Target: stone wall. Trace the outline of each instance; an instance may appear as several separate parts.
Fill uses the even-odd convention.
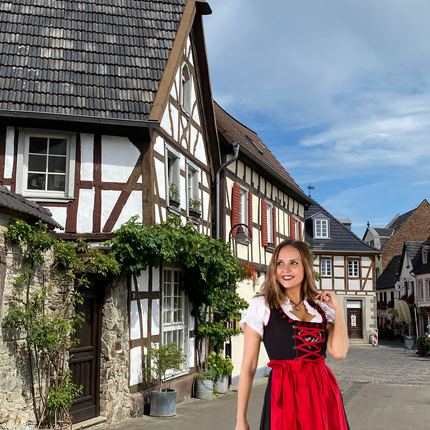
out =
[[[424,199],[423,202],[416,208],[414,212],[388,241],[382,249],[382,253],[381,258],[382,266],[381,270],[384,270],[385,268],[395,255],[402,253],[403,247],[405,241],[411,241],[424,242],[430,235],[430,204]]]

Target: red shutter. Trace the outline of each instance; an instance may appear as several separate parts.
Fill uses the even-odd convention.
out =
[[[252,203],[252,193],[248,192],[248,225],[252,236],[253,222]],[[249,239],[252,240],[252,238]]]
[[[232,222],[231,227],[239,223],[240,198],[240,186],[234,182],[233,186],[232,197]],[[232,236],[236,233],[237,229],[237,227],[231,234]]]
[[[290,238],[295,239],[295,218],[291,216],[290,217]]]
[[[267,221],[267,205],[265,201],[261,201],[261,229],[262,227],[261,234],[262,246],[268,246],[268,242]]]
[[[276,247],[277,243],[277,239],[276,235],[277,235],[276,213],[276,209],[273,205],[272,207],[273,231],[273,246]]]
[[[299,231],[299,238],[302,242],[303,238],[302,227],[302,222],[299,221],[298,223]]]

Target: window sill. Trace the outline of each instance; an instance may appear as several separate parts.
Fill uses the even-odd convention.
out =
[[[186,110],[188,109],[185,109],[181,104],[180,106],[181,110],[183,114],[184,114],[188,117],[191,117],[191,114]]]
[[[266,252],[273,253],[275,249],[272,244],[270,244],[266,246]]]
[[[180,207],[177,207],[169,205],[168,207],[167,205],[167,210],[170,212],[177,214],[178,216],[182,216]]]
[[[44,196],[38,197],[33,195],[31,196],[23,195],[26,199],[31,201],[38,202],[62,203],[65,203],[70,202],[75,200],[75,197],[57,197],[59,196],[51,197]]]

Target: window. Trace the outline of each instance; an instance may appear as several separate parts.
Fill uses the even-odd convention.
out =
[[[359,261],[357,260],[349,260],[348,263],[348,273],[349,277],[359,277]]]
[[[240,190],[240,194],[239,215],[239,223],[248,224],[248,191],[245,189],[241,188]]]
[[[166,180],[167,188],[168,202],[169,206],[173,206],[178,207],[180,203],[180,154],[170,148],[166,148]]]
[[[331,259],[321,259],[321,275],[327,277],[331,277],[332,275],[332,263]]]
[[[68,198],[73,197],[75,162],[75,151],[76,141],[75,136],[68,134],[51,134],[36,132],[20,132],[18,151],[17,176],[23,179],[17,182],[17,192],[29,197],[48,198]]]
[[[188,114],[191,113],[191,102],[192,82],[191,77],[188,65],[184,64],[182,68],[181,83],[181,106]]]
[[[295,238],[301,240],[300,228],[300,224],[299,220],[295,220]]]
[[[427,282],[427,299],[430,299],[430,282],[429,280],[425,281]]]
[[[273,207],[270,203],[266,203],[267,223],[267,239],[269,244],[273,244],[274,229],[273,222]]]
[[[189,162],[187,162],[187,188],[188,206],[188,210],[192,210],[195,212],[200,212],[201,204],[198,183],[199,185],[198,177],[199,179],[198,168]]]
[[[419,289],[419,299],[423,300],[424,298],[424,290],[422,281],[418,281]]]
[[[184,343],[185,323],[184,318],[186,317],[185,308],[185,298],[184,294],[180,289],[180,269],[164,269],[163,274],[163,307],[162,311],[163,319],[163,332],[162,343],[165,345],[172,342],[176,344],[178,348],[184,349]]]
[[[423,264],[427,264],[428,260],[428,253],[427,249],[422,249],[422,256]]]
[[[315,222],[315,238],[327,238],[329,237],[328,230],[328,220],[324,219],[316,219]]]

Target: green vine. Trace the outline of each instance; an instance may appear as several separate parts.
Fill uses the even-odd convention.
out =
[[[76,305],[84,302],[80,290],[89,286],[88,273],[94,273],[104,275],[116,275],[120,273],[120,266],[111,253],[105,254],[96,249],[92,249],[82,240],[77,243],[61,241],[55,238],[47,226],[40,221],[33,224],[20,220],[10,224],[5,234],[7,242],[16,247],[21,255],[20,264],[20,272],[15,280],[14,287],[8,310],[3,322],[4,327],[21,332],[25,339],[25,352],[27,357],[34,411],[37,423],[41,419],[44,412],[44,425],[50,425],[56,417],[60,417],[63,409],[68,410],[82,390],[72,383],[70,372],[63,362],[67,350],[75,346],[77,342],[74,338],[76,328],[83,320],[83,315],[76,312]],[[63,376],[59,379],[51,379],[55,376]]]
[[[112,251],[121,265],[123,272],[138,274],[148,266],[158,267],[162,264],[179,263],[184,267],[184,274],[180,284],[192,304],[192,314],[196,319],[197,342],[208,337],[211,348],[218,348],[233,335],[238,334],[241,330],[234,328],[230,328],[231,321],[239,321],[239,311],[248,307],[248,303],[233,291],[239,279],[250,279],[249,271],[244,266],[239,264],[228,245],[220,240],[197,232],[194,225],[190,222],[183,224],[176,216],[172,215],[164,223],[145,226],[137,222],[137,216],[133,218],[118,229],[112,239],[105,244],[111,246]]]

